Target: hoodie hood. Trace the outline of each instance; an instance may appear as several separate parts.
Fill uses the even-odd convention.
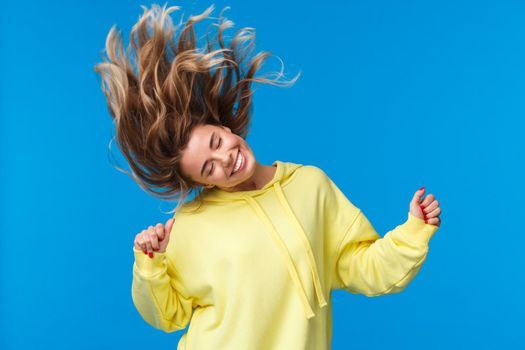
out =
[[[260,221],[267,229],[267,231],[271,238],[279,248],[283,259],[287,266],[291,280],[295,286],[304,306],[306,319],[315,316],[312,306],[315,300],[309,300],[305,288],[312,288],[312,283],[320,307],[326,306],[327,304],[319,277],[317,265],[308,239],[301,224],[292,209],[282,187],[288,182],[292,180],[296,170],[302,167],[302,164],[287,162],[276,160],[271,164],[277,167],[276,171],[272,179],[260,189],[247,191],[241,191],[229,192],[215,187],[209,190],[204,191],[201,195],[203,202],[220,202],[243,201],[254,211]],[[282,234],[279,233],[266,213],[258,202],[257,198],[268,191],[272,191],[276,197],[283,213],[288,219],[295,232],[303,244],[303,248],[300,252],[301,256],[294,256],[288,248],[282,238]],[[304,260],[306,256],[308,268],[299,269],[305,264],[298,264],[299,260]]]
[[[271,164],[277,168],[272,179],[260,189],[244,191],[229,192],[214,186],[212,189],[206,190],[202,193],[202,197],[205,201],[216,202],[227,202],[237,200],[242,200],[247,197],[255,197],[268,191],[277,184],[281,185],[289,180],[298,168],[302,167],[304,165],[288,162],[277,160]]]

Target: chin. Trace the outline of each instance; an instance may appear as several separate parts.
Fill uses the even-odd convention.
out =
[[[236,179],[236,182],[232,185],[232,189],[234,187],[245,187],[249,185],[253,176],[254,171],[250,168],[246,168],[243,170],[243,174],[242,178],[240,178]]]

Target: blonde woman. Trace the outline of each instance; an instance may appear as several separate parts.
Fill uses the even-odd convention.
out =
[[[278,79],[256,78],[255,74],[269,53],[259,53],[244,65],[253,45],[254,34],[251,27],[237,31],[227,48],[222,33],[234,23],[219,16],[217,40],[220,48],[216,49],[208,37],[205,50],[197,47],[193,26],[208,17],[214,6],[175,27],[169,14],[180,7],[151,5],[133,26],[128,49],[124,50],[121,37],[112,27],[106,42],[107,59],[97,65],[110,113],[115,122],[119,146],[132,168],[130,175],[142,188],[162,199],[179,199],[174,214],[166,223],[148,227],[135,236],[132,293],[133,304],[147,323],[160,330],[172,332],[189,327],[179,340],[178,349],[288,349],[331,349],[332,327],[331,291],[337,289],[372,296],[401,292],[413,280],[427,257],[429,241],[440,226],[440,209],[438,201],[430,193],[423,199],[425,188],[418,189],[409,203],[406,221],[380,237],[363,212],[348,199],[321,168],[276,159],[271,165],[260,164],[246,140],[251,120],[251,82],[287,85]],[[193,191],[197,195],[191,200],[185,201]],[[178,41],[173,38],[179,28]]]

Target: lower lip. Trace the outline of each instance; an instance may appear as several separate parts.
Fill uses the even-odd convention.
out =
[[[245,165],[246,159],[242,151],[240,151],[240,153],[242,156],[242,158],[240,168],[232,175],[235,175],[241,172],[243,169]]]

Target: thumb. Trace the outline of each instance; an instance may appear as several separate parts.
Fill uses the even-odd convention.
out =
[[[416,204],[420,204],[419,203],[421,199],[421,198],[425,192],[425,188],[423,187],[422,187],[417,191],[416,191],[413,197],[412,202]]]
[[[175,219],[174,218],[170,218],[167,222],[165,226],[165,233],[164,237],[169,237]]]

